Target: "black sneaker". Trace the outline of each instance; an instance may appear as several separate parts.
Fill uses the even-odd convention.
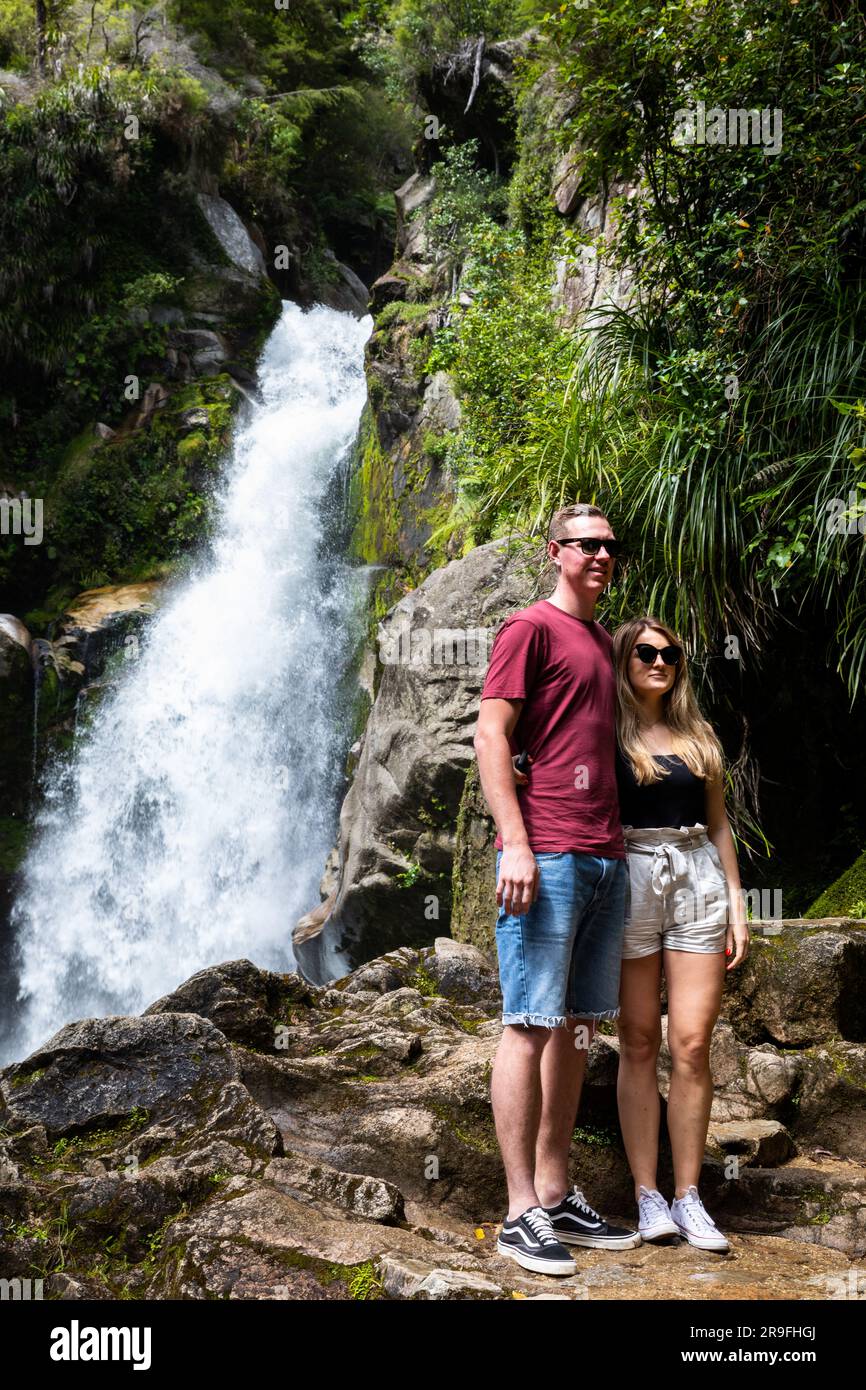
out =
[[[570,1254],[554,1235],[548,1215],[543,1208],[537,1206],[526,1210],[519,1218],[504,1221],[497,1243],[498,1252],[511,1258],[527,1269],[542,1273],[556,1275],[571,1275],[576,1273],[576,1264]]]
[[[582,1192],[575,1186],[555,1207],[542,1209],[549,1218],[555,1237],[565,1245],[577,1245],[595,1248],[620,1250],[638,1247],[642,1242],[639,1232],[632,1228],[616,1226],[609,1223],[587,1203]]]

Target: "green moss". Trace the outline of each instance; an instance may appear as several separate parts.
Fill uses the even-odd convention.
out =
[[[410,324],[425,320],[429,315],[433,306],[427,303],[411,303],[406,301],[398,300],[387,304],[376,318],[376,326],[377,330],[399,323]]]
[[[853,864],[822,893],[806,911],[804,916],[808,918],[843,917],[866,918],[866,850],[864,850]]]
[[[350,507],[355,520],[351,546],[354,557],[365,564],[387,563],[398,557],[399,521],[393,481],[393,464],[382,451],[370,408],[366,406],[362,416],[350,491]]]
[[[375,1266],[371,1261],[357,1266],[334,1266],[339,1272],[339,1277],[346,1279],[347,1287],[352,1298],[360,1301],[367,1301],[381,1297],[384,1291],[384,1286]]]
[[[40,1079],[46,1072],[47,1068],[40,1068],[28,1073],[17,1073],[12,1079],[11,1084],[13,1088],[32,1083]]]
[[[591,1147],[609,1148],[618,1146],[618,1141],[615,1131],[610,1128],[599,1126],[579,1126],[574,1129],[572,1137],[575,1142],[582,1143]]]
[[[432,997],[438,995],[439,991],[437,983],[422,966],[418,965],[408,979],[408,984],[419,991],[423,996]]]
[[[178,458],[185,462],[195,461],[208,454],[208,439],[198,431],[194,431],[179,441],[177,445],[177,452]]]
[[[818,1188],[804,1190],[801,1194],[802,1205],[801,1210],[801,1219],[803,1224],[819,1226],[828,1224],[832,1218],[842,1210],[843,1205],[841,1199]],[[805,1205],[817,1204],[819,1209],[815,1215],[805,1216]]]
[[[858,1055],[852,1056],[841,1051],[841,1040],[830,1040],[822,1043],[812,1050],[816,1052],[824,1051],[829,1054],[835,1074],[847,1084],[866,1092],[866,1061]]]
[[[0,818],[0,874],[11,874],[17,871],[25,856],[32,832],[32,825],[23,819],[5,816]]]
[[[460,1115],[455,1115],[452,1109],[441,1103],[428,1103],[428,1107],[465,1146],[479,1153],[487,1154],[496,1152],[498,1148],[494,1119],[489,1106],[472,1113],[465,1107]]]
[[[470,1018],[463,1015],[455,1014],[456,1021],[461,1030],[468,1034],[473,1035],[477,1034],[482,1021]]]

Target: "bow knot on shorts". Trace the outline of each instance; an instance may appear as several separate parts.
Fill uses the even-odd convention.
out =
[[[653,851],[653,860],[651,874],[651,880],[653,891],[660,896],[676,882],[688,878],[689,862],[684,853],[673,843],[667,842],[656,846]]]

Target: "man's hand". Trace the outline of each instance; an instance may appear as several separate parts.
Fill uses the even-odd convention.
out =
[[[503,847],[496,893],[497,904],[507,912],[516,915],[524,915],[537,897],[539,877],[538,865],[530,847],[517,794],[517,786],[530,780],[516,770],[511,751],[510,740],[522,709],[522,700],[482,699],[474,742],[483,791],[496,823]]]
[[[529,784],[529,778],[527,774],[519,770],[517,766],[518,759],[520,755],[513,755],[512,761],[515,783],[519,786],[524,786]],[[527,754],[528,763],[531,764],[534,760],[531,756]]]
[[[525,914],[538,896],[539,872],[537,862],[528,844],[514,846],[505,846],[502,853],[496,892],[497,903],[507,913],[519,916]]]

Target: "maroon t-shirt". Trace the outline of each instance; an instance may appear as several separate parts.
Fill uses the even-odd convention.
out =
[[[577,619],[543,599],[507,619],[495,638],[481,697],[524,701],[511,741],[513,753],[527,749],[532,757],[527,786],[516,789],[530,846],[534,852],[580,852],[612,858],[626,858],[619,813],[615,765],[615,678],[612,661],[612,639],[597,621]],[[496,835],[496,848],[502,848],[501,835]]]

